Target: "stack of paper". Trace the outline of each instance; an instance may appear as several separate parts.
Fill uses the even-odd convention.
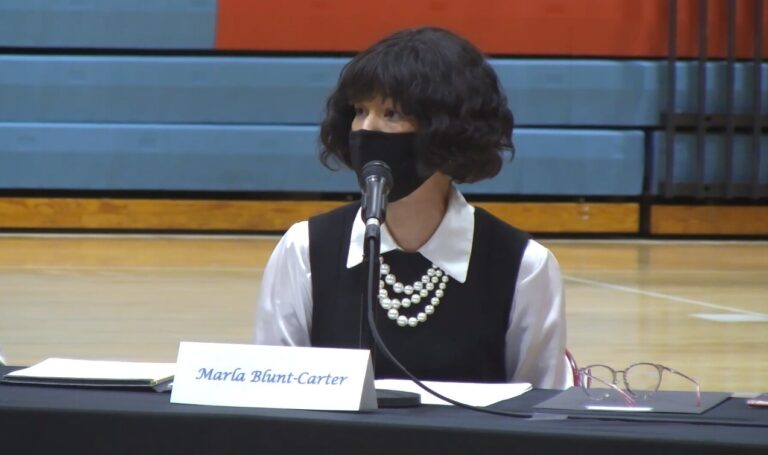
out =
[[[157,389],[172,380],[175,370],[175,363],[157,363],[85,360],[54,358],[49,358],[31,367],[7,373],[3,378],[2,382],[50,385],[65,385],[107,387],[149,387]]]

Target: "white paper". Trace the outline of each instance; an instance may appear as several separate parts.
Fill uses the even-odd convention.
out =
[[[57,358],[50,358],[30,367],[9,373],[5,376],[10,377],[65,379],[101,380],[163,380],[173,376],[175,369],[175,363],[124,362],[118,361],[84,360]]]
[[[605,411],[630,412],[652,412],[654,408],[650,407],[624,406],[618,406],[596,405],[587,405],[584,407],[588,410]]]
[[[422,381],[423,384],[450,399],[474,406],[487,406],[494,403],[519,396],[532,389],[532,385],[528,383],[476,383],[456,382]],[[376,388],[419,393],[423,404],[449,405],[449,403],[430,394],[410,380],[390,379],[381,379],[375,381]]]

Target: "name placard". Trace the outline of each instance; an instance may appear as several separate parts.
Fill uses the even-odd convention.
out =
[[[176,403],[222,406],[279,408],[292,409],[357,411],[377,408],[370,353],[366,350],[209,343],[180,342],[171,397],[171,402]]]

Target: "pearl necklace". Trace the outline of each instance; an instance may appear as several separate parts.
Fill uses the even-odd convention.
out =
[[[378,299],[382,308],[387,311],[388,319],[395,321],[399,327],[414,327],[426,321],[428,317],[434,313],[444,295],[447,284],[450,280],[447,274],[434,263],[422,277],[411,285],[405,285],[397,280],[396,276],[390,271],[390,266],[380,259],[380,274],[383,278],[379,283],[379,292]],[[423,300],[428,301],[423,310],[410,317],[400,314],[400,308],[408,308],[412,305],[418,305]],[[386,286],[390,286],[394,293],[391,298]],[[434,296],[430,298],[429,294],[434,291]]]

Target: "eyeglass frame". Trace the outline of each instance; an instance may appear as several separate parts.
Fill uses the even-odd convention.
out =
[[[663,372],[667,371],[682,377],[695,385],[696,395],[696,406],[701,407],[701,396],[700,385],[698,381],[683,373],[663,365],[650,362],[638,362],[631,365],[622,370],[617,370],[609,366],[602,364],[594,364],[578,369],[578,376],[580,386],[587,396],[594,399],[588,392],[590,385],[588,380],[595,380],[605,385],[610,389],[617,391],[628,405],[635,405],[640,396],[630,388],[626,375],[627,371],[636,366],[643,365],[647,365],[655,367],[658,372],[658,381],[654,389],[649,391],[651,395],[659,390],[663,377]],[[609,383],[600,378],[596,377],[589,373],[589,369],[599,367],[605,368],[612,373],[612,381]],[[620,388],[617,383],[617,376],[621,374],[625,389]]]

